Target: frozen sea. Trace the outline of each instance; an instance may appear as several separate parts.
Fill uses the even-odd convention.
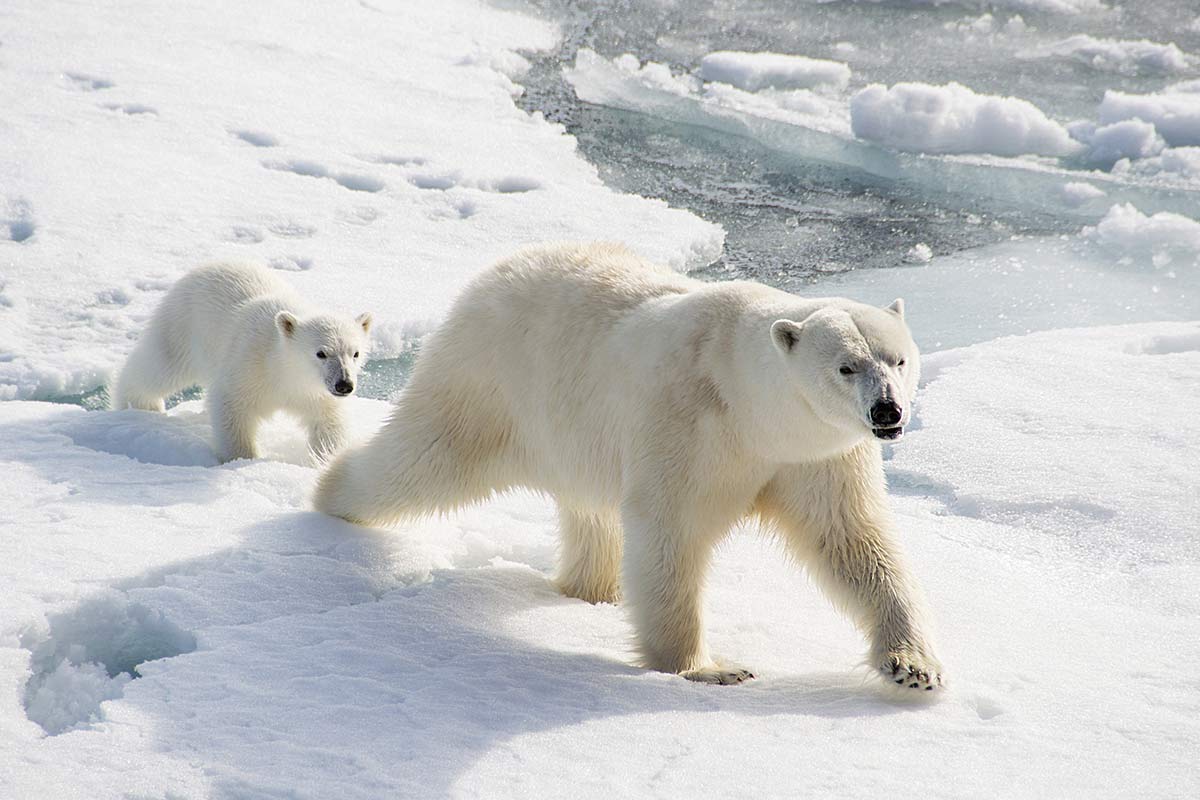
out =
[[[1190,0],[946,0],[739,2],[264,0],[252,4],[13,0],[0,7],[0,659],[0,798],[771,797],[919,794],[926,797],[1197,797],[1200,786],[1200,492],[1200,7]],[[632,667],[629,626],[619,606],[591,606],[554,592],[555,510],[544,498],[517,493],[460,514],[378,530],[358,528],[308,510],[315,471],[296,426],[279,418],[263,432],[264,459],[217,465],[199,391],[184,393],[166,415],[103,411],[104,388],[168,286],[192,265],[217,258],[259,259],[332,308],[376,315],[373,361],[355,403],[356,439],[370,436],[459,287],[491,262],[528,242],[600,238],[624,241],[641,254],[707,279],[753,278],[805,295],[845,295],[880,304],[902,295],[926,365],[912,429],[885,454],[897,529],[933,607],[949,687],[934,702],[898,702],[861,669],[864,642],[771,542],[746,525],[722,545],[706,590],[707,629],[715,653],[752,666],[758,678],[743,687],[706,687]]]

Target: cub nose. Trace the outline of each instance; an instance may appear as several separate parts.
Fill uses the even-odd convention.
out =
[[[899,405],[893,401],[888,400],[875,403],[872,407],[870,413],[871,420],[874,425],[882,427],[892,427],[898,424],[902,417],[902,411]]]
[[[334,385],[334,392],[339,395],[349,395],[354,389],[354,385],[350,382],[340,378]]]

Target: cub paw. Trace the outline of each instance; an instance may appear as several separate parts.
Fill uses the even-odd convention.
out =
[[[743,683],[756,677],[749,670],[735,666],[721,666],[713,665],[706,667],[685,671],[678,674],[691,681],[717,685],[734,685]]]
[[[906,690],[929,691],[943,688],[943,678],[940,664],[935,658],[904,652],[888,652],[877,667],[884,680]]]

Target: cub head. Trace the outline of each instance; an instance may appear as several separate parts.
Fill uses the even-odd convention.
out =
[[[275,322],[291,360],[303,374],[319,382],[330,393],[338,397],[348,396],[354,391],[359,371],[366,358],[372,317],[369,313],[362,314],[352,320],[332,315],[318,315],[306,318],[299,318],[289,311],[281,311],[276,315]]]
[[[771,336],[794,386],[821,420],[832,426],[867,433],[886,441],[899,439],[910,417],[912,402],[919,378],[919,353],[904,318],[904,302],[898,299],[884,308],[855,304],[821,309],[799,322],[781,318],[771,326]]]

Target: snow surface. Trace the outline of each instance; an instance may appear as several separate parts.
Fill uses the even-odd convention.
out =
[[[853,136],[848,89],[741,88],[630,55],[610,61],[583,49],[569,77],[579,95],[671,120],[740,133],[784,152],[851,166],[928,192],[964,186],[1077,216],[1077,233],[1031,237],[946,255],[918,243],[899,267],[829,277],[804,291],[885,303],[900,295],[926,359],[913,425],[886,458],[899,534],[934,608],[950,687],[937,702],[897,702],[859,668],[865,645],[854,630],[752,525],[721,547],[707,591],[708,629],[716,653],[753,666],[758,679],[737,689],[702,686],[630,666],[630,629],[619,606],[590,606],[553,591],[556,513],[544,498],[516,493],[462,513],[381,530],[358,528],[308,510],[315,476],[301,430],[281,417],[262,430],[263,459],[218,465],[200,401],[183,402],[164,415],[19,400],[91,392],[120,361],[161,294],[182,271],[204,258],[253,255],[286,272],[302,291],[347,311],[374,310],[383,356],[407,350],[445,311],[458,287],[483,265],[527,240],[614,237],[680,269],[704,265],[720,251],[721,229],[684,212],[606,189],[560,128],[513,107],[529,51],[554,46],[553,26],[520,13],[467,2],[298,4],[273,0],[239,6],[13,1],[0,14],[0,136],[10,157],[0,161],[0,397],[0,461],[0,798],[756,797],[883,796],[901,791],[930,798],[1199,796],[1200,685],[1189,665],[1200,662],[1200,501],[1194,482],[1200,467],[1200,230],[1186,84],[1151,94],[1109,92],[1085,133],[1139,119],[1171,146],[1145,158],[1126,152],[1107,173],[1073,161],[905,154]],[[1083,16],[1106,12],[1093,0],[1004,0],[960,5]],[[388,404],[354,398],[355,439],[381,426]]]
[[[852,128],[856,136],[901,150],[925,153],[980,153],[1008,156],[1028,154],[1055,156],[1070,155],[1079,149],[1063,126],[1050,119],[1033,104],[1018,98],[983,95],[956,83],[941,86],[913,83],[899,83],[890,87],[874,84],[859,91],[850,101]]]

